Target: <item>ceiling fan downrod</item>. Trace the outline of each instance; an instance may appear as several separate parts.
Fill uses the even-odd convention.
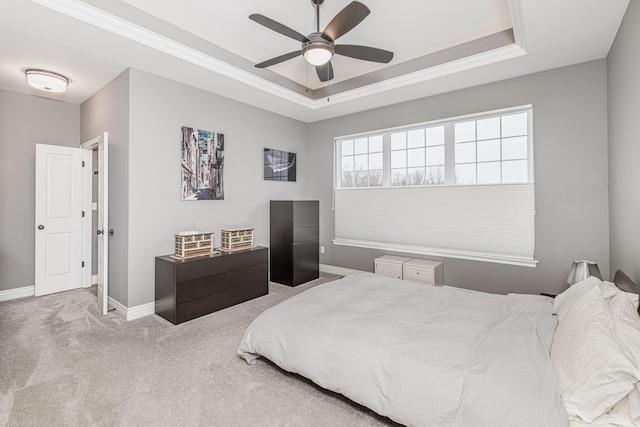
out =
[[[319,32],[320,32],[319,21],[320,21],[320,17],[319,6],[325,1],[323,0],[311,0],[314,5],[315,3],[316,7],[316,19],[317,27],[316,31]]]

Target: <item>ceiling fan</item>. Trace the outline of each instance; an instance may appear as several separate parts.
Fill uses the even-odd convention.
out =
[[[316,8],[316,31],[306,36],[280,23],[260,14],[250,14],[250,19],[272,30],[301,42],[302,46],[300,50],[293,51],[254,65],[258,68],[265,68],[283,62],[301,55],[311,64],[314,65],[319,79],[324,82],[331,80],[334,76],[333,68],[330,59],[336,54],[362,60],[383,63],[389,63],[393,57],[393,52],[368,46],[341,44],[335,44],[335,40],[347,33],[367,17],[370,11],[365,5],[357,1],[353,1],[338,13],[321,33],[319,26],[320,19],[319,8],[324,0],[311,0]]]

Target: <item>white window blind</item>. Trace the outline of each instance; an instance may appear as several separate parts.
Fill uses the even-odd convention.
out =
[[[537,262],[534,258],[534,237],[535,196],[533,183],[511,184],[393,188],[335,189],[335,237],[334,244],[482,261],[534,267]]]

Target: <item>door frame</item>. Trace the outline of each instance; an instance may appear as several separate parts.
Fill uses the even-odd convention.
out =
[[[92,206],[93,182],[92,178],[93,174],[93,148],[87,148],[82,143],[82,155],[83,167],[82,174],[83,186],[82,203],[84,218],[82,229],[82,252],[85,263],[85,267],[82,271],[82,287],[85,288],[92,286],[92,277],[93,263],[92,259],[93,253],[93,245],[92,241],[93,233],[93,211]]]
[[[81,144],[80,148],[83,148],[83,160],[85,166],[83,170],[83,208],[85,212],[85,218],[86,220],[83,225],[83,256],[88,262],[89,266],[83,270],[82,287],[89,287],[96,283],[93,282],[93,238],[94,234],[93,225],[93,153],[98,147],[101,141],[108,141],[108,132],[104,132],[103,134],[95,137]],[[98,205],[97,209],[102,209],[105,207]],[[109,233],[103,237],[108,239]],[[108,273],[104,273],[108,278]],[[100,270],[98,267],[98,275]]]

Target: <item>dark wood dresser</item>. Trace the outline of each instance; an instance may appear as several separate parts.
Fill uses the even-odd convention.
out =
[[[319,201],[270,201],[270,269],[272,281],[290,286],[296,286],[319,277]]]
[[[181,260],[166,256],[160,256],[155,258],[155,313],[176,325],[180,323],[268,294],[268,249],[264,247],[256,247],[251,249]]]

